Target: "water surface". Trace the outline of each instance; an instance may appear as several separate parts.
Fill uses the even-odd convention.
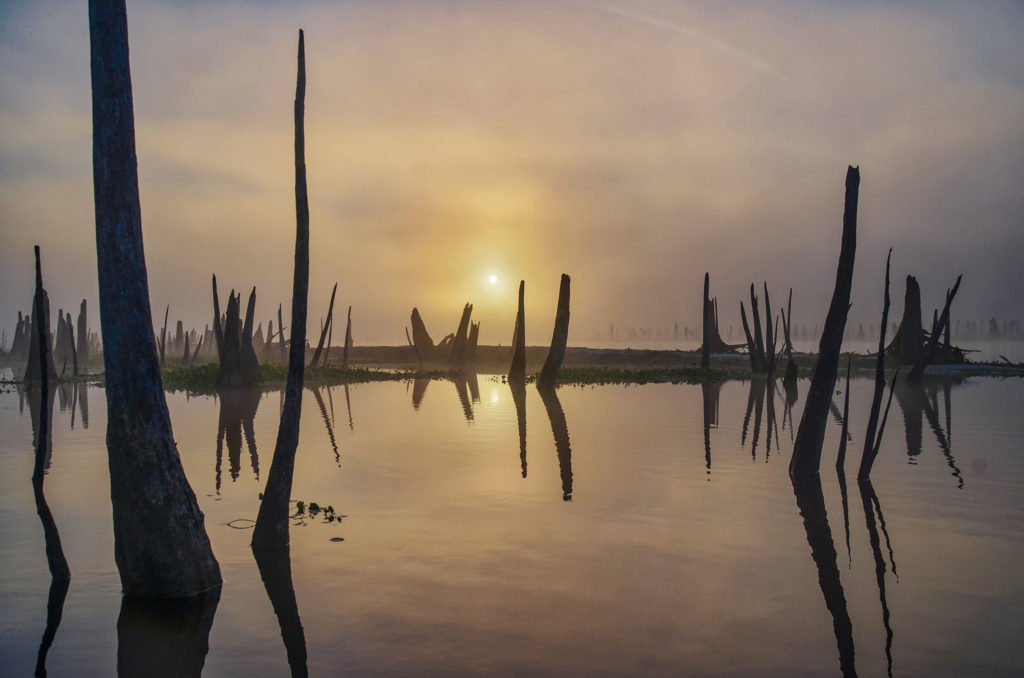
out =
[[[44,489],[73,575],[45,661],[50,675],[112,675],[139,662],[191,660],[207,676],[280,676],[306,665],[311,675],[506,675],[571,676],[634,675],[808,676],[852,674],[920,676],[1019,675],[1024,665],[1024,572],[1020,566],[1024,534],[1024,426],[1018,413],[1024,381],[984,378],[935,380],[920,391],[898,389],[870,487],[855,482],[872,385],[868,379],[853,381],[846,482],[833,469],[840,432],[834,420],[826,440],[820,485],[795,491],[786,469],[807,381],[791,411],[781,388],[754,381],[698,386],[661,385],[560,388],[554,398],[529,385],[521,395],[495,377],[482,375],[464,380],[391,382],[306,390],[292,498],[334,507],[342,522],[297,517],[288,559],[256,563],[245,522],[255,518],[276,435],[282,394],[168,395],[176,439],[226,580],[217,598],[176,614],[171,659],[159,658],[149,610],[123,606],[114,562],[105,440],[106,403],[102,389],[65,387],[54,395],[52,447]],[[0,396],[0,502],[2,506],[0,660],[4,675],[32,674],[54,599],[31,484],[33,453],[31,399],[7,386]]]

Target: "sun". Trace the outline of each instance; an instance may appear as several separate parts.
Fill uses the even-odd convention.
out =
[[[492,285],[493,285],[497,284],[498,280],[498,276],[494,274],[490,274],[488,278],[488,282]]]

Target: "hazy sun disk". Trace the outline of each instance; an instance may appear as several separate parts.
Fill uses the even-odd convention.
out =
[[[498,278],[495,274],[491,274],[488,278],[489,283],[493,285],[497,283],[498,282]]]

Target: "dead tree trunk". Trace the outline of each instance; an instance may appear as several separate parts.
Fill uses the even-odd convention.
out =
[[[755,349],[757,353],[760,371],[764,371],[767,366],[765,356],[765,347],[762,334],[758,303],[753,282],[751,283],[750,290],[751,308]]]
[[[252,544],[253,548],[284,548],[288,546],[289,502],[299,431],[305,360],[306,325],[309,267],[309,215],[304,154],[304,127],[303,123],[305,82],[304,36],[301,29],[299,33],[296,94],[294,107],[295,141],[296,243],[293,288],[291,341],[285,399],[273,459],[254,530]]]
[[[890,248],[887,259],[884,289],[883,306],[879,336],[879,345],[876,363],[875,383],[862,456],[858,474],[858,480],[867,480],[874,462],[874,452],[876,448],[876,430],[885,384],[885,340],[890,302],[890,266],[892,249]]]
[[[521,280],[518,295],[518,307],[515,324],[512,346],[513,354],[508,377],[511,380],[525,381],[526,375],[525,340],[524,295],[525,281]]]
[[[342,367],[347,370],[349,367],[350,349],[352,344],[351,319],[352,307],[349,305],[347,315],[346,329],[344,341],[343,356]]]
[[[77,322],[77,328],[78,330],[77,351],[78,358],[84,366],[89,361],[89,349],[87,319],[87,309],[86,300],[83,299],[80,307],[80,311]]]
[[[465,357],[464,362],[469,363],[474,363],[476,356],[479,337],[480,322],[475,323],[471,323],[467,345],[465,351]]]
[[[336,282],[333,288],[329,306],[329,310],[323,327],[321,331],[317,346],[310,364],[311,367],[316,366],[320,359],[327,334],[332,321],[333,313],[333,307],[337,286]]]
[[[169,304],[165,310],[165,316],[163,326],[161,332],[159,346],[159,354],[160,366],[162,369],[165,365],[165,354],[167,331],[167,326],[169,311]]]
[[[560,284],[555,321],[551,343],[547,357],[538,378],[538,386],[553,388],[557,380],[566,350],[570,313],[570,276],[562,274]]]
[[[921,305],[920,288],[916,279],[908,274],[906,281],[905,302],[903,316],[898,330],[897,359],[900,364],[914,364],[919,360],[923,345],[923,335]]]
[[[191,597],[221,583],[220,571],[204,527],[204,518],[182,469],[163,392],[158,360],[153,340],[147,274],[143,252],[125,4],[123,0],[89,0],[93,118],[93,159],[99,293],[108,411],[107,438],[115,543],[115,557],[125,595],[145,597]]]
[[[907,377],[907,381],[914,383],[920,382],[924,369],[934,356],[939,342],[939,338],[943,333],[944,327],[948,322],[950,307],[959,287],[962,277],[962,273],[957,279],[951,291],[947,292],[945,305],[936,325],[933,329],[926,347]]]
[[[245,384],[251,384],[259,378],[259,363],[253,343],[253,330],[256,294],[254,286],[251,292],[247,305],[247,309],[241,336],[240,353],[241,381]]]
[[[223,327],[221,323],[221,316],[219,304],[219,295],[217,289],[216,275],[212,275],[212,288],[214,312],[214,333],[218,360],[220,360],[223,352],[224,336]]]
[[[709,295],[709,273],[706,272],[704,278],[702,310],[703,308],[702,319],[703,336],[701,364],[702,369],[708,369],[710,366],[710,329],[709,314],[711,310],[711,305]]]
[[[472,304],[467,303],[464,307],[451,349],[449,356],[449,364],[461,365],[464,361],[465,348],[468,341],[468,333],[471,315],[473,308]]]
[[[190,335],[186,333],[183,338],[184,347],[182,359],[181,364],[182,369],[187,369],[190,364]]]
[[[789,468],[790,476],[815,475],[819,472],[821,453],[829,408],[835,384],[842,341],[849,309],[856,249],[856,226],[859,189],[859,169],[851,166],[847,172],[841,249],[837,269],[835,288],[819,343],[819,355],[812,374],[810,386],[794,443],[794,449]]]
[[[282,305],[279,303],[278,316],[279,323],[278,328],[278,335],[280,339],[279,345],[280,351],[280,356],[282,364],[287,364],[288,360],[285,345],[284,332],[285,328],[282,317]]]
[[[761,371],[761,366],[759,361],[759,357],[755,343],[750,331],[743,303],[741,300],[741,318],[747,346],[750,359],[752,372],[756,373]]]
[[[23,380],[29,386],[39,378],[40,366],[44,365],[51,381],[55,383],[57,378],[50,343],[49,300],[46,290],[40,286],[34,296],[29,327],[31,331],[28,338],[28,360]]]
[[[428,359],[432,356],[434,348],[434,343],[426,329],[425,325],[417,308],[413,308],[411,316],[412,334],[413,344],[421,361]]]

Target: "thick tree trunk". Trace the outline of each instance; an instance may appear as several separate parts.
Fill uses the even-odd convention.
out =
[[[512,346],[513,354],[508,377],[511,380],[525,381],[526,375],[525,344],[524,292],[526,282],[521,280],[518,295],[518,307],[515,324]]]
[[[538,378],[538,386],[545,387],[552,387],[556,384],[559,372],[565,356],[570,316],[570,277],[565,274],[561,275],[555,322],[551,343],[547,357]]]
[[[469,334],[465,351],[464,362],[471,364],[475,361],[479,338],[480,322],[475,323],[471,323]]]
[[[303,31],[299,30],[296,95],[294,106],[295,146],[296,241],[292,309],[291,343],[285,398],[273,459],[254,530],[252,544],[253,548],[285,548],[288,544],[288,514],[295,455],[298,441],[305,361],[306,326],[309,268],[309,214],[304,153],[304,123],[305,68]]]
[[[204,527],[204,518],[182,469],[163,392],[158,360],[153,340],[150,302],[142,239],[125,5],[124,0],[89,0],[93,118],[93,157],[99,291],[108,416],[107,437],[115,543],[115,555],[124,594],[145,597],[191,597],[221,583],[220,571]]]
[[[922,322],[920,288],[916,279],[908,274],[906,281],[905,302],[903,315],[899,330],[899,343],[897,347],[897,359],[900,364],[915,364],[919,359],[924,345]]]
[[[842,341],[849,309],[856,249],[856,228],[859,187],[859,169],[851,166],[847,172],[841,249],[837,269],[835,288],[819,343],[819,355],[812,374],[811,383],[794,443],[794,449],[790,464],[790,476],[814,474],[819,472],[821,453],[829,408],[834,390]]]

